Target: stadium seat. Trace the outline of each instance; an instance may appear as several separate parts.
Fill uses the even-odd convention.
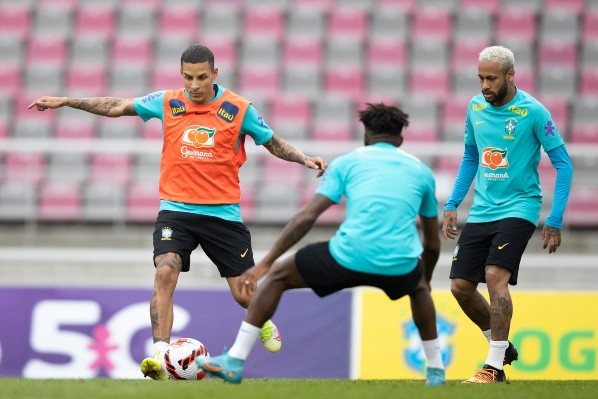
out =
[[[261,96],[274,97],[280,92],[281,86],[281,79],[279,71],[276,68],[276,66],[269,67],[263,66],[252,67],[248,66],[239,71],[239,77],[238,86],[241,93],[248,98],[251,98],[255,96]]]
[[[455,11],[457,6],[458,0],[418,0],[418,7],[425,10],[432,9],[440,9],[451,13]]]
[[[482,8],[466,8],[455,15],[455,20],[453,36],[452,40],[454,45],[472,42],[477,43],[481,42],[490,43],[492,40],[494,32],[494,15],[492,11]]]
[[[367,57],[367,65],[369,71],[375,68],[394,68],[402,70],[407,69],[407,50],[405,42],[392,40],[382,38],[375,41],[370,41],[366,49]]]
[[[53,38],[60,38],[67,39],[72,35],[73,27],[72,4],[53,3],[47,4],[41,3],[36,7],[36,11],[32,23],[32,33],[35,35],[46,35]]]
[[[14,100],[14,98],[9,92],[4,92],[0,90],[0,140],[7,137],[9,134],[9,130],[11,126]]]
[[[31,13],[28,7],[21,5],[17,5],[17,2],[13,2],[9,4],[5,3],[0,3],[0,37],[8,37],[13,38],[16,40],[23,40],[28,37],[31,31]]]
[[[369,28],[368,24],[367,13],[360,9],[351,7],[335,7],[330,10],[328,18],[327,29],[327,38],[334,40],[336,38],[344,38],[360,42],[365,40]]]
[[[329,69],[342,68],[362,68],[364,64],[364,60],[365,56],[364,51],[364,44],[358,40],[354,40],[344,37],[338,37],[336,38],[332,38],[326,41],[326,49],[324,61],[325,68]]]
[[[79,185],[74,183],[60,182],[45,182],[39,187],[38,208],[37,218],[41,221],[52,222],[74,222],[79,220],[81,216],[82,204],[80,189]]]
[[[449,74],[446,68],[439,67],[441,68],[419,68],[415,70],[412,70],[408,83],[409,91],[411,95],[428,96],[433,98],[436,100],[440,100],[444,98],[449,94],[450,84]]]
[[[132,156],[128,153],[95,153],[90,155],[90,176],[89,181],[95,183],[104,183],[123,184],[127,183],[131,180],[132,170]]]
[[[546,9],[541,15],[538,35],[541,42],[548,43],[565,43],[573,46],[577,44],[580,30],[580,24],[578,21],[578,15],[571,10],[563,9]]]
[[[21,89],[21,70],[20,66],[16,65],[6,64],[0,64],[0,92],[4,93],[8,95],[13,95],[18,93]]]
[[[353,139],[353,131],[355,128],[356,115],[354,111],[353,103],[348,97],[344,96],[326,94],[315,99],[313,103],[313,116],[312,139],[319,141],[323,140],[338,141],[345,141]]]
[[[116,22],[115,32],[116,38],[123,38],[123,40],[130,40],[140,38],[154,38],[157,30],[156,9],[152,7],[151,2],[138,2],[140,3],[123,4],[118,11]]]
[[[580,79],[579,92],[581,96],[590,97],[594,97],[598,98],[598,70],[595,68],[583,68],[580,73]]]
[[[461,0],[459,5],[460,9],[465,10],[480,10],[491,13],[493,16],[497,11],[501,4],[501,0]]]
[[[578,15],[584,10],[584,0],[546,0],[544,6],[545,11],[557,11],[570,12],[574,13]]]
[[[367,82],[367,94],[371,97],[389,97],[387,98],[401,97],[407,92],[406,77],[405,69],[382,65],[380,68],[376,64],[372,64],[368,71]]]
[[[44,180],[51,182],[60,182],[81,183],[85,182],[88,177],[89,162],[87,154],[76,152],[56,152],[48,155],[47,159],[46,174]]]
[[[107,84],[106,69],[102,65],[82,64],[71,62],[65,77],[67,94],[74,97],[94,97],[107,95]]]
[[[221,4],[210,4],[202,8],[199,39],[203,42],[210,43],[204,38],[211,37],[218,37],[229,40],[236,41],[240,36],[242,26],[241,12],[241,8],[233,5]]]
[[[284,12],[288,11],[290,8],[292,0],[246,0],[243,2],[246,8],[263,7],[273,8]]]
[[[538,98],[542,103],[549,111],[564,141],[568,141],[568,137],[570,129],[569,110],[569,106],[568,101],[564,98],[560,96],[552,96],[548,97],[544,97]]]
[[[158,214],[160,200],[159,195],[158,188],[155,183],[134,183],[129,185],[126,194],[125,220],[128,222],[141,223],[154,223]]]
[[[250,39],[273,40],[277,41],[282,39],[284,31],[284,16],[283,11],[275,7],[263,6],[249,8],[245,10],[243,17],[243,29],[242,33],[244,40]]]
[[[588,43],[598,40],[598,8],[594,8],[584,12],[582,22],[582,43]]]
[[[57,119],[56,123],[54,136],[59,139],[64,139],[87,140],[94,138],[96,134],[96,121],[98,117],[79,111],[79,115],[60,114]]]
[[[153,69],[151,73],[149,88],[149,91],[154,91],[170,89],[175,89],[183,86],[183,79],[181,75],[180,70],[173,67],[169,65],[156,65]]]
[[[323,64],[323,46],[320,40],[310,37],[292,37],[283,41],[282,46],[283,57],[282,58],[282,66],[285,68],[301,66],[321,68]]]
[[[572,102],[571,137],[571,142],[588,143],[594,143],[598,142],[598,127],[596,124],[596,115],[598,115],[598,98],[588,97],[586,98],[579,98]]]
[[[11,181],[0,185],[0,219],[4,221],[30,222],[35,220],[37,208],[37,185],[32,183]]]
[[[85,66],[94,69],[107,67],[110,61],[109,56],[110,45],[108,39],[100,36],[84,35],[79,36],[73,36],[71,39],[69,63],[71,68],[74,66]]]
[[[477,71],[479,56],[480,52],[485,48],[490,45],[490,42],[483,39],[479,40],[471,40],[457,41],[453,44],[450,57],[450,63],[453,73],[459,69],[466,69],[472,76],[472,78],[477,77]]]
[[[50,94],[58,94],[62,92],[64,85],[63,68],[61,65],[53,64],[46,64],[40,61],[28,63],[28,64],[23,71],[23,88],[27,91],[37,91]]]
[[[517,6],[512,6],[507,8],[503,8],[496,14],[495,31],[495,41],[502,43],[506,41],[517,41],[523,43],[535,43],[537,36],[537,29],[535,12],[524,7],[521,7],[522,2],[517,0]]]
[[[428,8],[424,9],[419,7],[414,10],[412,18],[411,35],[412,39],[417,40],[431,40],[443,43],[449,42],[452,35],[452,21],[451,14],[447,10]]]
[[[97,137],[105,139],[134,139],[138,137],[140,127],[143,122],[139,117],[135,117],[127,116],[128,117],[112,118],[100,118],[98,124]],[[140,95],[146,94],[144,92]]]
[[[577,51],[576,47],[573,43],[565,42],[549,41],[551,42],[543,42],[539,43],[537,53],[538,60],[537,64],[540,70],[553,67],[562,68],[569,70],[574,71],[577,66]]]
[[[294,8],[292,13],[287,14],[287,21],[285,35],[285,39],[302,38],[309,38],[321,41],[325,38],[325,33],[327,25],[325,18],[325,14],[320,10],[316,8],[303,6],[303,7]]]
[[[263,159],[260,173],[261,177],[260,185],[282,185],[286,184],[293,187],[301,187],[304,181],[304,170],[293,163],[282,160],[276,157],[268,156]]]
[[[109,183],[90,183],[83,186],[82,203],[82,212],[81,217],[82,221],[91,222],[107,222],[122,223],[125,215],[125,189],[123,185]]]
[[[569,100],[574,98],[577,90],[577,76],[575,70],[565,67],[553,67],[551,68],[541,68],[538,75],[538,94],[545,97],[552,96],[559,96]]]
[[[434,142],[439,140],[439,101],[433,97],[426,95],[415,95],[411,94],[400,99],[399,104],[404,111],[409,115],[409,126],[405,131],[404,135],[406,141]]]
[[[42,63],[45,65],[56,65],[61,67],[65,66],[68,60],[68,49],[66,40],[63,38],[49,36],[42,34],[29,37],[26,56],[26,63]]]
[[[284,183],[272,183],[257,186],[255,192],[255,199],[254,218],[264,223],[285,223],[299,208],[302,192],[301,187]]]
[[[229,38],[215,37],[210,36],[209,38],[206,38],[205,42],[208,43],[210,48],[214,54],[215,60],[215,66],[219,68],[219,72],[222,72],[222,69],[226,69],[232,71],[238,66],[238,51],[236,41]],[[180,55],[176,58],[180,60]]]
[[[83,36],[87,36],[105,40],[111,39],[114,35],[114,31],[116,26],[116,20],[114,8],[108,6],[104,1],[91,4],[79,4],[75,18],[73,40]]]
[[[163,140],[164,136],[163,137],[162,122],[156,119],[153,119],[149,121],[144,123],[143,124],[140,129],[140,138],[144,140]]]
[[[39,152],[9,152],[4,155],[4,168],[3,181],[25,184],[38,184],[43,178],[45,174],[45,155]]]
[[[300,95],[310,99],[314,99],[320,95],[322,91],[322,79],[320,67],[294,66],[287,66],[283,72],[283,82],[282,87],[285,94],[292,95]]]
[[[364,96],[365,90],[365,82],[364,75],[361,68],[341,67],[334,67],[324,72],[324,88],[327,93],[335,95],[336,94],[346,96],[352,100],[356,100]]]
[[[526,67],[517,67],[516,65],[514,81],[517,87],[527,92],[532,95],[536,95],[537,89],[537,83],[536,79],[537,72],[530,68]]]
[[[580,58],[579,67],[581,70],[594,68],[598,68],[598,41],[589,41],[581,44],[580,54]]]
[[[518,0],[501,0],[502,8],[500,11],[502,12],[505,8],[513,10],[514,9],[520,9],[525,12],[530,12],[536,14],[542,9],[544,0],[528,0],[524,1]]]
[[[449,51],[450,47],[445,44],[447,43],[437,40],[424,39],[420,40],[413,40],[411,43],[411,48],[409,60],[411,72],[415,72],[419,70],[432,68],[437,69],[449,69]]]
[[[47,138],[52,135],[56,114],[55,112],[41,112],[34,108],[30,109],[26,108],[39,96],[38,93],[34,93],[22,92],[17,98],[16,102],[13,129],[13,136],[16,138],[27,138],[31,139],[42,138]]]
[[[273,38],[270,40],[264,40],[261,38],[254,37],[242,41],[240,47],[240,62],[239,69],[241,70],[248,67],[254,68],[260,66],[264,66],[270,68],[275,67],[279,64],[281,56],[281,43]]]
[[[292,6],[293,10],[298,9],[304,9],[308,8],[316,10],[320,12],[328,12],[335,4],[335,0],[292,0],[293,2]]]
[[[459,97],[454,97],[452,96],[445,99],[440,103],[441,109],[440,124],[442,131],[442,137],[443,141],[451,141],[462,142],[464,138],[465,127],[467,107],[471,96],[467,97],[463,96]]]
[[[143,153],[134,155],[133,166],[132,181],[139,183],[154,183],[158,188],[158,182],[160,174],[160,164],[161,160],[159,154],[150,154]],[[148,127],[149,126],[154,124],[147,123]]]
[[[245,184],[243,180],[241,182],[241,197],[240,206],[241,214],[242,218],[245,223],[251,223],[255,221],[254,219],[255,201],[254,187],[249,184]]]
[[[0,33],[0,68],[7,67],[21,67],[24,63],[24,47],[24,40],[19,38],[14,38],[7,36],[2,36]]]
[[[197,36],[199,30],[200,20],[198,9],[191,7],[163,7],[159,10],[158,21],[158,34],[156,39],[176,45],[182,41],[189,42],[193,41]]]
[[[515,66],[516,74],[519,69],[525,68],[528,69],[535,69],[537,59],[536,42],[531,42],[519,41],[515,38],[507,38],[500,42],[500,44],[510,49],[514,53],[515,61]]]
[[[145,66],[128,65],[124,63],[114,64],[109,75],[109,84],[108,89],[112,96],[124,98],[137,97],[144,95],[150,91],[148,81],[149,79],[148,72]]]
[[[130,66],[137,66],[141,68],[147,68],[153,59],[153,48],[152,43],[149,37],[140,37],[133,39],[130,37],[119,36],[114,38],[112,42],[111,55],[111,62],[112,67],[123,65]]]
[[[574,185],[571,190],[570,197],[567,204],[567,210],[565,218],[565,222],[571,226],[580,227],[594,227],[598,218],[598,208],[596,205],[596,199],[598,195],[598,187],[588,186],[578,186]]]
[[[387,7],[374,7],[371,13],[371,21],[370,30],[368,36],[370,45],[371,45],[379,40],[403,43],[407,41],[410,30],[409,21],[409,14],[407,10],[401,8]]]
[[[375,0],[375,8],[387,10],[397,10],[395,9],[401,10],[407,13],[412,13],[417,6],[417,0]]]
[[[303,140],[307,139],[310,127],[311,113],[311,102],[305,97],[297,95],[282,95],[275,98],[270,102],[268,123],[275,132],[286,140]]]

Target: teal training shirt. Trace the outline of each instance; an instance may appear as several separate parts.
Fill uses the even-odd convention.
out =
[[[500,107],[495,107],[485,101],[481,93],[471,99],[468,108],[466,121],[465,144],[477,146],[479,156],[479,164],[476,177],[474,198],[467,222],[477,223],[494,221],[509,217],[524,218],[537,226],[542,200],[538,169],[541,156],[541,147],[547,152],[564,144],[550,113],[540,102],[524,91],[517,89],[515,96],[510,102]]]
[[[217,217],[227,220],[237,222],[242,222],[241,212],[239,204],[205,205],[192,204],[170,201],[161,200],[160,205],[160,210],[167,210],[199,214]],[[254,106],[250,104],[244,117],[241,129],[241,134],[245,134],[251,137],[257,145],[263,145],[271,139],[274,133],[271,129],[265,122]],[[157,118],[163,121],[164,97],[164,91],[159,91],[134,99],[134,105],[137,113],[144,122],[152,118]],[[216,95],[212,101],[214,101],[221,97],[225,89],[218,85],[213,85],[216,91]]]
[[[420,160],[393,145],[386,143],[377,143],[372,145],[365,146],[337,158],[331,162],[324,175],[316,193],[325,196],[335,203],[339,202],[343,195],[346,199],[346,217],[329,244],[330,251],[335,260],[344,267],[355,271],[385,275],[403,275],[412,271],[416,266],[423,249],[416,225],[417,214],[426,217],[437,217],[438,207],[435,192],[435,181],[431,170]]]

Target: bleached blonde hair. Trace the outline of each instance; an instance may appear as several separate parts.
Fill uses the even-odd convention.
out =
[[[501,62],[502,69],[505,73],[512,68],[514,68],[515,62],[514,56],[513,52],[509,49],[505,47],[497,45],[488,47],[481,51],[479,55],[479,61],[487,60],[494,62]]]

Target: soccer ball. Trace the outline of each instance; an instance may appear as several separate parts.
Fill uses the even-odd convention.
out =
[[[171,379],[178,380],[200,380],[205,377],[205,373],[195,362],[199,356],[209,357],[208,351],[204,344],[197,340],[192,338],[181,338],[176,341],[171,343],[165,353],[164,358],[166,369]]]

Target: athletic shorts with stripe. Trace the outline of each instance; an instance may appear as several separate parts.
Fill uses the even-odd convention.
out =
[[[218,268],[221,277],[235,277],[240,275],[254,264],[250,232],[243,223],[229,221],[215,217],[182,212],[163,210],[159,212],[153,236],[154,258],[159,255],[171,252],[179,254],[182,258],[183,263],[182,272],[190,271],[190,255],[199,245],[207,256]]]

